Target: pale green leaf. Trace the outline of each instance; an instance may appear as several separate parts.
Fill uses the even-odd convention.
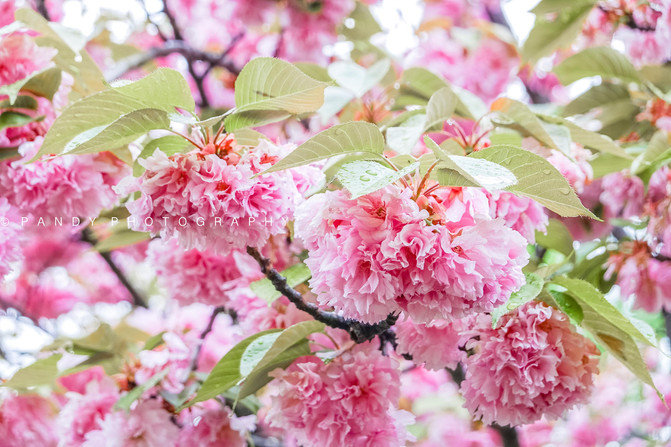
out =
[[[468,157],[484,159],[503,166],[512,172],[517,179],[517,184],[510,186],[506,190],[535,200],[547,208],[564,217],[581,216],[596,218],[592,213],[583,206],[575,192],[561,173],[544,158],[523,149],[511,146],[492,146],[473,153]]]
[[[313,320],[308,320],[296,324],[282,331],[276,339],[268,348],[260,360],[256,361],[260,352],[253,356],[254,362],[254,367],[247,373],[247,367],[242,375],[246,377],[237,396],[242,398],[257,391],[271,380],[267,373],[277,368],[286,368],[298,357],[311,354],[307,342],[307,337],[311,334],[323,331],[325,327],[323,323]]]
[[[155,386],[169,373],[169,369],[167,368],[159,372],[158,372],[145,381],[144,383],[133,388],[128,392],[119,398],[119,399],[114,406],[114,409],[119,410],[129,411],[132,404],[140,398],[147,391]]]
[[[436,125],[441,124],[452,116],[456,107],[458,99],[450,87],[444,87],[433,94],[429,100],[426,109],[426,122],[424,126],[424,130],[427,130]]]
[[[651,343],[646,336],[611,304],[606,300],[602,293],[589,283],[579,279],[563,277],[554,278],[553,282],[566,289],[566,293],[576,300],[582,311],[583,317],[580,324],[592,334],[598,342],[604,346],[642,381],[656,389],[651,376],[635,341],[640,341],[647,344]]]
[[[102,73],[90,55],[84,50],[78,51],[65,42],[60,34],[52,28],[50,23],[43,18],[40,14],[28,8],[23,8],[16,11],[15,19],[25,24],[30,28],[41,33],[35,40],[37,44],[44,47],[54,48],[59,51],[53,59],[57,67],[71,74],[75,80],[70,97],[74,100],[105,89],[107,87]]]
[[[63,354],[55,354],[45,358],[36,360],[35,362],[19,370],[7,381],[1,384],[0,386],[21,390],[37,386],[48,386],[53,384],[59,375],[58,363]]]
[[[441,163],[437,165],[436,178],[440,184],[446,186],[476,186],[491,190],[496,189],[503,189],[515,184],[517,180],[514,174],[506,168],[502,166],[483,159],[479,159],[458,155],[451,155],[446,152],[430,138],[426,137],[424,140],[428,148],[432,150],[436,157]]]
[[[398,171],[389,168],[375,161],[363,160],[357,160],[343,165],[336,175],[341,184],[349,191],[352,199],[374,192],[414,172],[419,166],[418,162],[409,165]]]
[[[281,297],[282,295],[274,286],[268,278],[265,278],[255,281],[250,284],[250,288],[257,296],[265,301],[270,305],[277,299]],[[294,287],[305,282],[306,281],[311,278],[311,273],[308,267],[303,263],[298,263],[280,272],[286,279],[289,286]]]
[[[557,13],[561,12],[566,9],[567,5],[566,0],[543,0],[530,11],[536,15],[552,13]],[[572,0],[570,4],[571,8],[572,7],[595,5],[597,2],[597,0]]]
[[[621,147],[610,138],[597,132],[590,131],[583,128],[571,121],[563,118],[547,115],[537,114],[544,122],[563,126],[569,130],[572,141],[576,142],[589,149],[592,149],[600,152],[612,154],[622,158],[631,159],[631,156],[626,153]]]
[[[399,126],[386,128],[386,136],[387,144],[391,149],[400,154],[407,154],[411,152],[425,131],[426,119],[426,115],[422,114],[417,114],[411,116]]]
[[[15,109],[23,109],[36,110],[38,106],[38,102],[34,97],[25,95],[19,95],[13,103],[8,99],[0,101],[0,109],[6,109],[10,108]]]
[[[349,90],[338,86],[327,86],[324,92],[324,103],[321,108],[317,111],[321,119],[322,123],[326,123],[328,120],[339,112],[351,101],[355,98],[355,94]]]
[[[255,334],[241,341],[234,347],[217,363],[203,383],[196,396],[183,406],[187,407],[196,403],[205,401],[213,398],[239,383],[242,378],[240,371],[240,364],[241,358],[245,350],[254,340],[265,335],[279,332],[281,329],[272,329]]]
[[[544,126],[542,121],[524,104],[518,101],[508,98],[498,98],[491,106],[491,111],[496,111],[503,115],[507,120],[505,121],[499,121],[501,125],[519,130],[533,137],[547,147],[559,150],[561,150],[553,138]]]
[[[71,149],[84,143],[100,134],[109,126],[124,116],[143,109],[157,109],[170,114],[177,107],[187,110],[193,110],[195,106],[188,84],[181,74],[173,70],[161,68],[142,79],[122,86],[108,89],[75,102],[65,109],[51,127],[35,159],[44,154],[61,154],[73,140],[78,144],[70,144]],[[105,151],[119,146],[118,144],[111,147],[99,147],[97,151]]]
[[[1,131],[7,128],[18,127],[23,126],[34,121],[37,121],[38,119],[22,113],[13,111],[5,111],[0,114],[0,131]]]
[[[265,355],[282,333],[280,332],[273,333],[267,334],[257,338],[249,344],[241,356],[239,368],[241,376],[248,376],[261,361]]]
[[[592,4],[579,4],[575,6],[572,4],[566,7],[552,18],[542,17],[537,17],[533,28],[529,34],[521,50],[521,53],[524,60],[534,62],[544,56],[550,55],[553,52],[558,49],[569,47],[581,30],[584,22],[592,9]]]
[[[378,127],[373,124],[364,122],[350,122],[336,125],[319,133],[298,147],[288,155],[264,172],[272,172],[308,164],[317,161],[335,156],[356,153],[363,153],[378,154],[380,159],[384,159],[381,155],[384,149],[384,139]]]
[[[83,132],[71,140],[62,150],[61,154],[76,154],[95,153],[112,148],[127,145],[154,129],[167,129],[171,125],[166,112],[158,109],[148,108],[136,110],[121,116],[113,122],[105,126],[96,127],[89,132]]]
[[[631,167],[633,173],[638,174],[649,168],[658,160],[662,158],[669,149],[670,147],[668,135],[663,131],[658,131],[651,138],[643,153],[635,159]]]
[[[36,75],[32,76],[26,84],[24,85],[22,90],[30,92],[37,96],[44,97],[50,100],[52,100],[55,93],[57,92],[61,85],[62,79],[62,72],[58,67],[53,67],[40,72]]]
[[[573,250],[573,238],[570,232],[562,222],[556,219],[550,219],[545,233],[537,231],[535,236],[537,244],[546,248],[555,250],[567,256],[571,254]]]
[[[512,294],[506,303],[496,308],[491,312],[492,322],[492,327],[495,329],[501,317],[537,297],[542,291],[544,284],[543,279],[534,273],[525,273],[525,283],[520,289]]]
[[[298,68],[290,63],[282,60],[268,57],[258,57],[246,64],[237,78],[235,85],[235,99],[236,107],[235,112],[226,117],[225,124],[227,131],[231,132],[244,127],[253,127],[263,124],[284,119],[288,116],[317,111],[324,104],[324,90],[327,84],[310,77]]]
[[[128,246],[148,240],[152,237],[149,233],[133,231],[126,228],[126,224],[120,231],[115,231],[109,236],[97,243],[94,248],[99,252],[108,252],[119,248]]]
[[[631,102],[631,97],[627,88],[622,85],[610,83],[602,83],[592,87],[584,93],[573,100],[565,106],[563,111],[564,115],[573,115],[584,114],[596,108],[601,108],[612,107],[625,101]]]
[[[585,77],[600,76],[606,79],[618,79],[627,82],[640,82],[640,77],[635,68],[625,55],[609,47],[591,47],[571,56],[552,69],[562,83],[562,84],[567,85]]]
[[[365,68],[351,61],[338,61],[331,64],[328,68],[328,74],[338,85],[351,91],[355,96],[359,98],[380,82],[386,75],[390,68],[390,62],[387,58],[377,62],[368,68]]]

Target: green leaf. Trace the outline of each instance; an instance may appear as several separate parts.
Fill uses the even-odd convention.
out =
[[[441,185],[448,186],[473,186],[482,187],[486,189],[494,190],[507,188],[517,183],[517,179],[511,171],[500,165],[487,160],[457,155],[449,155],[431,139],[426,136],[425,141],[428,148],[432,149],[437,159],[441,161],[437,167],[438,180]],[[447,169],[459,175],[455,177],[453,173],[444,173]],[[463,179],[467,180],[464,184]]]
[[[420,138],[425,132],[434,127],[440,127],[442,130],[442,123],[450,119],[454,112],[459,100],[457,96],[450,87],[443,87],[430,96],[425,113],[414,113],[414,111],[408,113],[408,117],[400,126],[388,127],[386,132],[387,142],[388,146],[396,152],[400,154],[407,154],[414,148]]]
[[[270,304],[283,295],[277,290],[269,279],[263,277],[263,279],[250,283],[250,288],[257,296]],[[298,263],[280,272],[286,279],[289,286],[294,287],[305,282],[311,278],[311,273],[308,267],[303,263]]]
[[[419,162],[414,163],[398,171],[393,170],[374,161],[366,160],[359,160],[344,164],[338,171],[336,175],[341,184],[349,191],[352,199],[374,192],[414,172],[419,166]]]
[[[75,154],[96,153],[106,149],[127,145],[152,130],[169,128],[170,122],[167,112],[157,109],[147,108],[133,111],[121,116],[112,123],[94,128],[87,132],[83,132],[68,142],[61,154]]]
[[[188,84],[181,74],[171,69],[159,68],[146,77],[132,83],[102,91],[80,100],[67,107],[54,123],[47,134],[36,159],[45,154],[62,154],[65,150],[78,152],[80,146],[97,137],[99,141],[107,141],[114,135],[124,135],[124,126],[128,126],[128,135],[136,134],[140,127],[139,123],[147,124],[159,121],[165,122],[158,112],[139,112],[144,109],[156,109],[167,113],[174,112],[175,107],[193,111],[195,106]],[[111,146],[97,146],[98,151],[110,150],[120,145]],[[88,152],[93,150],[93,142],[84,146]],[[130,117],[123,118],[134,112]]]
[[[51,386],[59,376],[58,362],[62,358],[62,354],[55,354],[45,358],[36,360],[35,362],[19,370],[7,381],[1,384],[0,386],[21,390],[38,386]]]
[[[1,131],[7,128],[18,127],[25,125],[38,119],[22,113],[13,111],[5,111],[0,114],[0,131]]]
[[[429,129],[436,125],[441,124],[452,116],[455,110],[458,101],[457,97],[450,87],[444,87],[433,94],[429,100],[426,110],[426,117],[425,130]]]
[[[323,67],[320,65],[314,63],[304,62],[299,62],[294,64],[297,68],[310,77],[319,81],[327,83],[330,83],[334,80],[329,76],[327,68]]]
[[[42,71],[38,70],[30,74],[26,77],[15,82],[11,84],[5,85],[0,86],[0,95],[5,95],[9,96],[9,101],[13,103],[16,99],[24,86],[30,79],[31,77],[36,75]]]
[[[600,178],[608,174],[631,168],[632,160],[628,158],[624,158],[610,154],[606,153],[599,155],[590,161],[593,172],[593,178],[596,179]]]
[[[546,128],[541,120],[524,104],[518,101],[508,98],[498,98],[491,106],[491,110],[499,112],[507,121],[499,122],[504,126],[519,129],[523,132],[533,137],[547,147],[559,150],[561,149]]]
[[[27,83],[23,86],[23,90],[30,92],[37,96],[43,97],[52,100],[55,93],[57,92],[61,85],[62,79],[62,71],[58,68],[54,67],[40,72],[29,79]]]
[[[505,189],[508,191],[534,199],[542,205],[564,217],[584,216],[595,218],[594,214],[583,206],[576,194],[562,174],[543,157],[517,147],[509,146],[492,146],[473,153],[468,157],[485,159],[503,166],[512,172],[517,178],[518,183]]]
[[[381,160],[385,160],[381,155],[384,149],[384,139],[378,127],[373,124],[364,122],[349,122],[342,124],[336,125],[319,133],[299,146],[288,155],[271,167],[265,173],[277,171],[304,165],[334,156],[357,153],[364,153],[377,154]]]
[[[346,20],[340,30],[340,33],[344,35],[349,41],[359,41],[357,40],[367,41],[372,36],[377,33],[382,32],[382,29],[371,13],[369,7],[365,4],[361,2],[356,2],[355,8]],[[354,22],[352,26],[348,26],[350,18]]]
[[[389,70],[391,66],[389,59],[384,59],[377,62],[368,68],[365,68],[351,61],[338,61],[331,64],[328,68],[328,75],[340,86],[352,92],[356,97],[360,98],[383,79]]]
[[[324,90],[328,84],[312,78],[295,66],[285,61],[268,57],[259,57],[247,63],[237,78],[235,85],[235,99],[236,107],[235,112],[226,117],[225,125],[228,132],[232,132],[245,127],[252,127],[267,123],[281,120],[293,115],[317,111],[324,104]]]
[[[514,310],[537,297],[541,292],[544,286],[544,282],[542,278],[533,273],[526,273],[525,276],[526,283],[517,291],[512,294],[506,303],[494,309],[491,314],[492,320],[492,327],[496,328],[499,320],[504,315]]]
[[[400,126],[390,127],[386,129],[386,138],[387,144],[391,149],[400,154],[406,154],[410,153],[417,143],[424,132],[426,127],[426,115],[422,114],[413,114],[404,122]]]
[[[166,332],[167,331],[163,331],[150,337],[145,343],[145,344],[141,350],[152,350],[161,345],[165,342],[164,341],[163,337]]]
[[[234,134],[236,142],[240,145],[253,147],[258,145],[262,140],[268,140],[268,138],[263,134],[259,132],[252,129],[239,129]]]
[[[545,234],[539,231],[536,232],[536,243],[546,248],[555,250],[567,256],[569,256],[573,251],[573,236],[562,222],[556,219],[550,219]]]
[[[566,59],[554,68],[553,71],[557,76],[562,84],[567,85],[585,77],[600,76],[606,79],[618,79],[627,82],[640,82],[641,80],[639,75],[635,68],[626,56],[611,48],[607,47],[592,47],[584,50]]]
[[[311,354],[307,341],[307,336],[314,333],[324,331],[325,324],[314,320],[308,320],[296,324],[282,331],[267,349],[260,349],[251,356],[252,363],[245,365],[244,372],[242,361],[240,367],[241,373],[245,378],[237,398],[243,398],[257,391],[271,380],[267,373],[277,368],[287,368],[296,358]],[[262,357],[260,355],[262,351],[265,351]],[[264,348],[268,343],[263,343]]]
[[[476,120],[486,113],[487,109],[483,102],[476,96],[468,91],[452,85],[437,75],[426,69],[418,67],[413,67],[404,71],[401,80],[399,90],[399,95],[395,101],[395,107],[399,108],[411,105],[426,105],[434,93],[443,88],[449,88],[457,97],[457,102],[455,110],[456,114],[467,119]]]
[[[548,115],[538,114],[539,117],[545,122],[564,126],[570,133],[571,140],[582,145],[587,148],[601,152],[615,155],[619,157],[631,160],[631,156],[625,152],[622,148],[610,138],[599,133],[590,131],[583,128],[571,121],[563,118]]]
[[[584,114],[596,108],[601,108],[612,107],[626,101],[631,103],[631,97],[627,88],[622,85],[605,82],[592,87],[584,93],[573,100],[565,106],[563,113],[565,116],[572,115]]]
[[[640,341],[650,345],[650,340],[633,324],[625,317],[611,304],[605,298],[601,292],[589,283],[579,279],[564,277],[559,277],[552,280],[557,284],[566,289],[566,293],[572,296],[580,307],[583,314],[581,325],[586,329],[617,358],[641,380],[656,389],[656,388],[635,341]]]
[[[75,81],[70,95],[71,99],[77,99],[105,89],[106,85],[103,75],[95,62],[86,51],[72,48],[52,26],[39,13],[27,8],[23,8],[16,11],[15,20],[21,22],[41,34],[34,39],[38,45],[44,47],[54,48],[59,51],[53,59],[57,67],[71,74]]]
[[[190,143],[180,136],[176,135],[168,135],[162,137],[156,138],[149,141],[144,147],[138,158],[147,158],[152,155],[155,151],[157,149],[169,156],[174,154],[183,152],[186,149],[190,148]]]
[[[656,88],[660,89],[664,93],[668,93],[671,89],[671,67],[668,65],[651,65],[649,66],[645,66],[639,69],[639,73],[643,79],[653,84]]]
[[[217,363],[203,383],[195,398],[185,404],[184,407],[190,406],[196,403],[205,401],[213,398],[239,383],[242,378],[240,371],[240,362],[243,354],[246,349],[254,340],[267,334],[277,333],[281,329],[272,329],[255,334],[241,341],[234,347]]]
[[[526,40],[521,50],[521,55],[524,60],[534,62],[544,56],[550,55],[553,52],[558,49],[569,47],[581,30],[584,22],[592,9],[592,4],[584,4],[581,0],[576,6],[573,2],[569,5],[565,4],[561,11],[551,19],[546,17],[537,17],[534,26]],[[547,8],[541,7],[541,11]]]
[[[632,164],[631,169],[634,174],[638,174],[651,167],[658,160],[662,159],[671,146],[670,147],[668,135],[663,131],[658,131],[653,135],[643,153],[636,158]]]
[[[149,233],[130,230],[124,222],[121,229],[112,233],[112,234],[99,242],[94,246],[95,250],[102,253],[111,251],[119,248],[128,246],[148,240],[152,237]]]
[[[33,96],[22,95],[17,97],[13,104],[7,99],[0,101],[0,109],[6,109],[10,108],[15,109],[23,109],[36,110],[38,106],[37,100]]]
[[[324,92],[324,105],[317,111],[321,119],[322,123],[326,123],[332,117],[338,113],[349,103],[355,98],[355,94],[349,90],[338,86],[327,86]]]
[[[554,13],[559,13],[566,9],[567,5],[566,0],[543,0],[536,6],[530,11],[536,15]],[[596,4],[598,0],[572,0],[569,7],[586,6],[592,6]]]
[[[119,410],[130,411],[131,405],[143,395],[147,391],[155,386],[168,374],[169,370],[168,368],[156,373],[141,385],[135,387],[121,397],[119,399],[114,406],[114,410]]]

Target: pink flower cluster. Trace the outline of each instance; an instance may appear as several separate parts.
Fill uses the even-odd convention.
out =
[[[602,191],[599,198],[605,209],[606,217],[612,217],[631,218],[640,215],[643,210],[643,205],[645,193],[645,186],[642,180],[636,176],[621,172],[606,175],[602,180]]]
[[[400,395],[400,375],[395,361],[382,355],[371,343],[354,347],[327,363],[314,356],[298,358],[287,370],[276,370],[270,374],[276,379],[270,385],[271,406],[265,418],[269,426],[280,430],[296,440],[297,444],[305,447],[376,446],[402,446],[410,437],[405,431],[405,425],[413,422],[409,414],[395,409]]]
[[[314,168],[278,172],[253,177],[270,166],[282,156],[292,149],[291,145],[278,147],[265,140],[239,157],[234,147],[229,155],[221,158],[218,154],[195,151],[185,154],[176,154],[169,157],[158,149],[152,156],[140,162],[147,169],[140,178],[128,178],[118,189],[125,194],[140,191],[141,197],[126,204],[132,215],[132,225],[135,230],[160,233],[163,238],[176,237],[183,248],[205,250],[224,254],[236,249],[243,249],[247,246],[262,247],[271,235],[283,233],[294,209],[315,177]]]
[[[611,256],[608,261],[608,268],[604,276],[609,279],[617,272],[616,282],[619,286],[623,297],[635,297],[634,305],[649,312],[659,312],[662,308],[671,309],[671,291],[668,286],[671,280],[671,262],[653,258],[646,242],[627,242],[622,245],[621,252]]]
[[[45,68],[49,65],[51,60],[57,53],[57,49],[38,47],[32,39],[26,34],[18,33],[14,33],[5,36],[0,39],[0,85],[9,85],[26,78]]]
[[[17,396],[9,396],[3,400],[0,406],[0,446],[5,447],[25,447],[29,446],[52,447],[57,447],[57,439],[55,433],[54,417],[56,409],[49,400],[37,395],[21,395]]]
[[[423,203],[424,210],[411,198],[412,190],[389,186],[357,199],[349,199],[346,191],[331,191],[310,197],[296,212],[295,232],[304,242],[310,254],[306,262],[313,275],[310,284],[320,304],[333,307],[346,316],[368,322],[375,322],[385,318],[388,314],[402,310],[417,323],[428,323],[437,318],[452,320],[476,312],[490,310],[502,303],[524,283],[521,268],[527,263],[526,240],[518,233],[508,228],[502,220],[489,218],[489,201],[483,193],[442,188]],[[472,211],[483,210],[483,214],[475,218]]]
[[[519,425],[534,422],[542,417],[557,418],[566,410],[587,400],[597,371],[598,351],[592,342],[575,332],[566,315],[541,303],[531,302],[502,317],[499,328],[493,329],[490,318],[483,315],[479,316],[473,334],[479,337],[468,345],[476,352],[466,360],[466,376],[461,386],[466,408],[486,424]]]
[[[525,239],[531,243],[535,243],[535,231],[545,232],[548,222],[548,217],[543,207],[537,202],[531,199],[502,191],[492,191],[488,193],[490,204],[490,213],[493,218],[501,218],[505,222],[507,226],[520,233]]]
[[[52,217],[64,217],[66,221],[74,217],[95,217],[104,209],[112,207],[117,202],[117,196],[112,188],[128,171],[128,167],[111,153],[105,153],[86,155],[69,155],[27,164],[41,144],[43,138],[39,137],[33,142],[25,143],[19,149],[25,160],[4,162],[0,164],[0,194],[19,210],[22,216],[33,216],[35,226],[41,217],[48,224],[52,223]]]
[[[461,334],[464,323],[460,320],[449,322],[438,320],[430,324],[416,324],[409,320],[401,321],[395,324],[398,345],[397,352],[401,354],[410,354],[415,365],[423,363],[427,369],[438,370],[446,368],[456,368],[458,363],[465,359],[465,352],[459,349],[465,345],[465,340]]]
[[[250,282],[261,278],[261,274],[255,261],[248,254],[237,251],[224,255],[195,249],[183,250],[175,239],[166,241],[160,240],[153,240],[149,245],[148,258],[155,268],[160,283],[169,293],[171,297],[183,305],[199,302],[216,306],[229,304],[230,299],[228,293],[239,287],[245,286]]]
[[[246,435],[254,431],[256,419],[255,415],[238,417],[228,408],[214,402],[205,408],[198,407],[186,415],[187,422],[180,432],[178,446],[183,447],[217,447],[221,446],[232,447],[244,447],[248,446]]]

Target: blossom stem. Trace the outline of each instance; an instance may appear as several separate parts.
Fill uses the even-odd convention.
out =
[[[124,286],[131,296],[134,305],[140,307],[147,307],[146,301],[116,264],[112,258],[110,252],[104,252],[100,251],[99,253],[112,271],[117,277],[120,283]],[[87,227],[82,230],[81,237],[83,241],[95,246],[97,241],[90,228]]]
[[[354,320],[344,318],[332,312],[327,312],[320,309],[315,305],[304,301],[302,295],[293,288],[289,286],[286,279],[276,270],[272,267],[269,259],[264,257],[256,248],[251,247],[247,247],[247,253],[256,260],[265,276],[269,279],[277,291],[281,293],[289,299],[298,309],[307,313],[317,320],[331,327],[344,330],[348,332],[353,341],[360,343],[371,340],[377,336],[389,331],[389,329],[396,321],[399,315],[391,314],[385,319],[375,324],[364,323]]]

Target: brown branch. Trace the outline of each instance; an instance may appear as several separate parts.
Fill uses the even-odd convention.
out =
[[[193,356],[191,364],[191,371],[195,371],[197,369],[199,357],[204,343],[205,339],[213,329],[213,326],[217,316],[222,313],[225,313],[229,315],[235,320],[237,319],[237,315],[235,311],[230,310],[223,306],[219,306],[214,308],[211,314],[210,318],[206,327],[201,333],[199,337],[199,341]]]
[[[135,306],[143,307],[147,307],[146,301],[131,283],[126,276],[120,269],[113,260],[110,252],[99,252],[100,255],[112,271],[117,277],[120,282],[126,289],[129,293]],[[87,227],[82,230],[81,237],[82,241],[86,242],[94,246],[98,243],[90,228]]]
[[[270,260],[261,255],[257,249],[251,247],[247,247],[247,253],[256,260],[265,276],[269,279],[277,291],[278,291],[288,298],[298,309],[311,315],[314,319],[334,328],[342,329],[347,331],[356,343],[360,343],[371,340],[377,336],[387,332],[396,321],[399,315],[391,314],[385,319],[375,324],[369,324],[350,319],[344,318],[332,312],[323,311],[315,305],[304,301],[302,295],[297,291],[288,285],[287,280],[276,270],[270,264]]]
[[[35,7],[38,13],[44,17],[47,21],[51,21],[50,16],[45,0],[36,0],[35,3]]]

